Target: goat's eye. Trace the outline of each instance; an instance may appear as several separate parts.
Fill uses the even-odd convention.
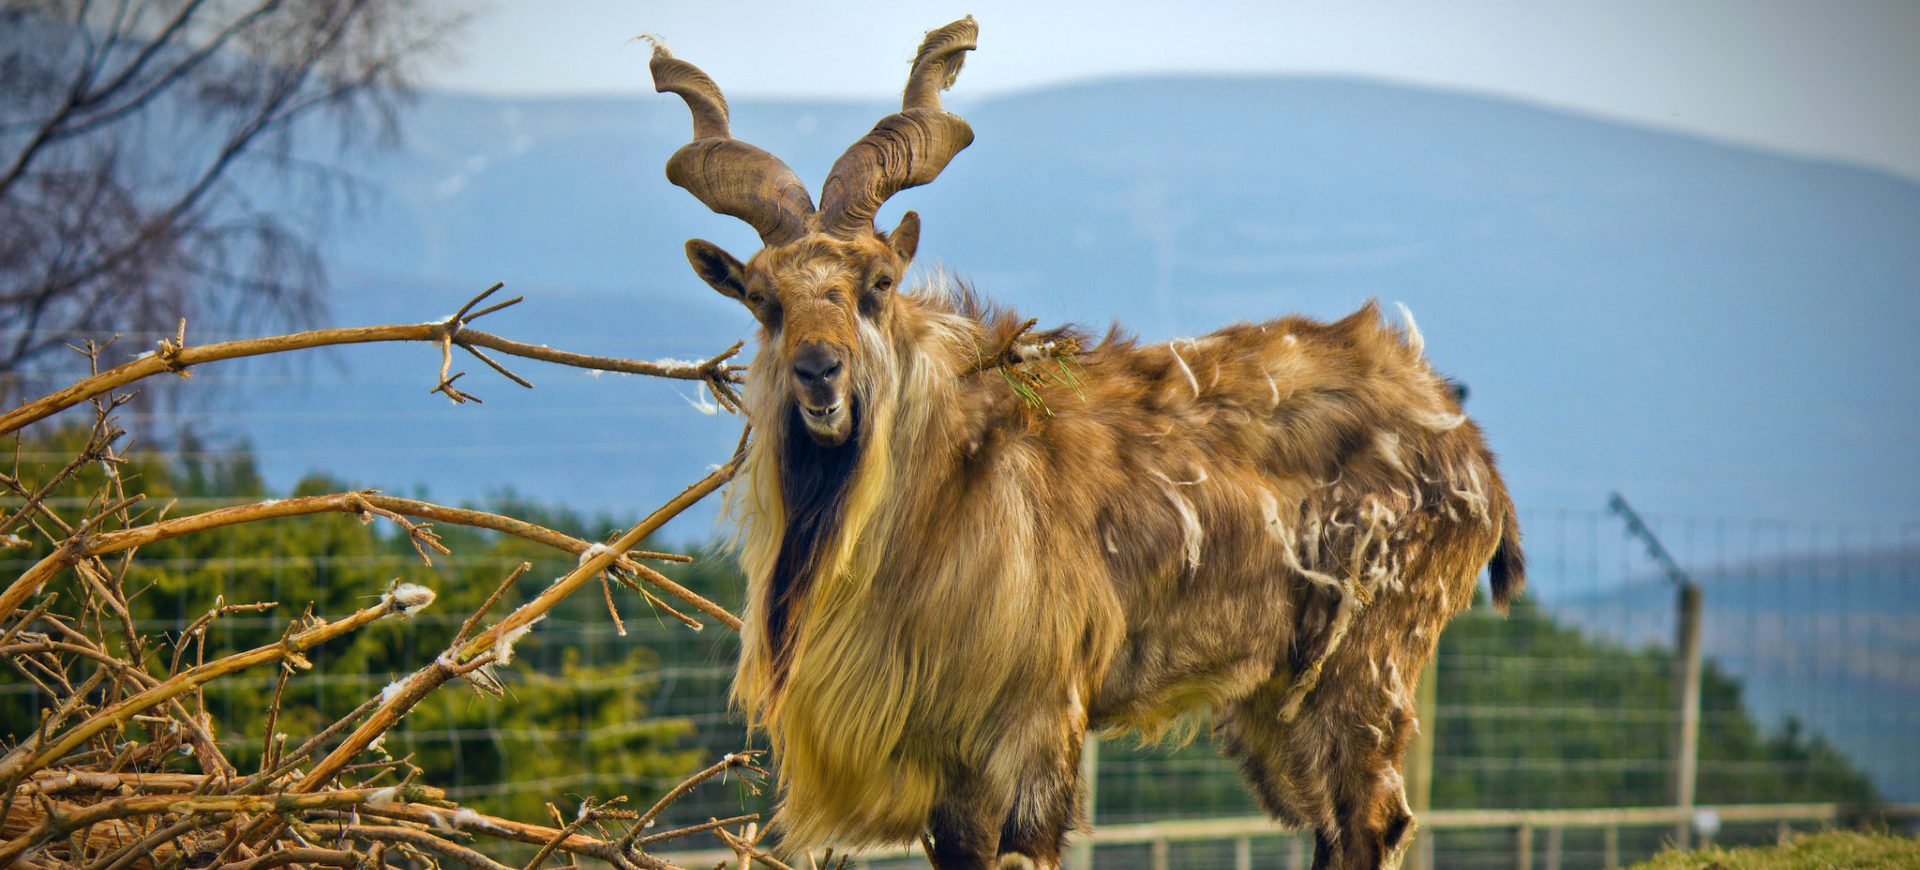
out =
[[[877,291],[884,292],[889,290],[893,284],[892,276],[884,274],[875,279],[873,287]]]
[[[756,291],[749,291],[746,297],[747,302],[751,305],[757,307],[764,303],[765,299],[764,295]]]

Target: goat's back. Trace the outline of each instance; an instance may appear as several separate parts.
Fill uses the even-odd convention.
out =
[[[1473,579],[1505,535],[1514,543],[1496,575],[1496,598],[1503,604],[1521,580],[1512,508],[1480,432],[1461,412],[1450,388],[1426,363],[1416,328],[1388,328],[1372,304],[1333,324],[1298,317],[1230,327],[1199,338],[1149,346],[1111,340],[1086,357],[1086,401],[1064,400],[1041,430],[1058,467],[1051,477],[1074,486],[1049,511],[1050,516],[1083,518],[1125,617],[1125,631],[1093,702],[1093,716],[1154,733],[1195,705],[1222,703],[1305,667],[1317,648],[1336,642],[1351,618],[1393,619],[1424,640],[1470,600]]]

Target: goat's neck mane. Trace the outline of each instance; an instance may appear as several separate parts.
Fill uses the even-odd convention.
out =
[[[981,414],[969,411],[988,399],[960,376],[974,367],[980,347],[1018,326],[998,327],[1013,316],[989,309],[965,291],[936,286],[903,295],[886,331],[863,323],[859,365],[852,384],[853,435],[841,446],[824,449],[813,442],[778,383],[781,364],[764,344],[749,386],[757,436],[748,453],[748,487],[737,500],[743,563],[751,580],[748,606],[760,624],[746,636],[742,678],[736,685],[736,700],[753,712],[779,695],[813,600],[826,578],[843,578],[858,586],[865,582],[861,552],[881,545],[901,513],[937,487],[956,465],[952,446],[980,424]],[[896,468],[913,468],[910,480],[893,473]]]
[[[768,656],[774,661],[773,686],[777,691],[785,673],[795,612],[803,606],[808,588],[844,517],[849,486],[868,438],[861,404],[856,397],[848,411],[854,415],[852,435],[840,446],[826,449],[816,444],[796,418],[798,409],[788,409],[785,430],[778,445],[781,499],[786,520],[766,593],[764,633]]]

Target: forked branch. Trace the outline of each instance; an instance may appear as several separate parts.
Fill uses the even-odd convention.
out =
[[[320,347],[363,343],[415,341],[456,344],[466,349],[483,348],[515,356],[578,368],[705,382],[717,392],[733,397],[732,384],[740,383],[743,367],[725,363],[740,346],[701,363],[655,363],[569,352],[513,341],[465,327],[473,319],[504,307],[505,303],[460,319],[428,323],[325,329],[280,336],[186,347],[183,339],[162,341],[157,350],[0,415],[0,435],[8,434],[40,419],[148,377],[167,372],[187,375],[191,367],[205,363]],[[476,302],[492,292],[492,288],[476,298]]]

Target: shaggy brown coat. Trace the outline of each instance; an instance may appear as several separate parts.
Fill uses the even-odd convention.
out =
[[[769,270],[792,317],[763,333],[748,404],[756,434],[737,493],[750,614],[734,698],[774,740],[787,796],[781,818],[789,845],[908,843],[932,825],[938,846],[972,844],[968,854],[1022,853],[1050,866],[1075,815],[1079,743],[1086,727],[1162,732],[1181,713],[1211,707],[1256,793],[1277,819],[1325,833],[1317,866],[1375,866],[1404,842],[1408,824],[1397,765],[1414,730],[1413,686],[1445,623],[1470,601],[1475,575],[1507,537],[1493,579],[1502,606],[1520,584],[1514,513],[1481,436],[1422,357],[1418,332],[1385,327],[1371,305],[1334,324],[1296,318],[1233,326],[1201,338],[1145,347],[1113,334],[1079,359],[1085,386],[1044,388],[1041,408],[1019,398],[997,371],[971,371],[1017,327],[1018,319],[938,286],[890,296],[874,318],[827,300],[857,294],[863,259],[820,241],[775,260],[806,265]],[[846,445],[823,449],[802,433],[784,374],[804,316],[807,337],[853,344],[857,433]],[[794,513],[809,512],[813,532],[795,535]]]

